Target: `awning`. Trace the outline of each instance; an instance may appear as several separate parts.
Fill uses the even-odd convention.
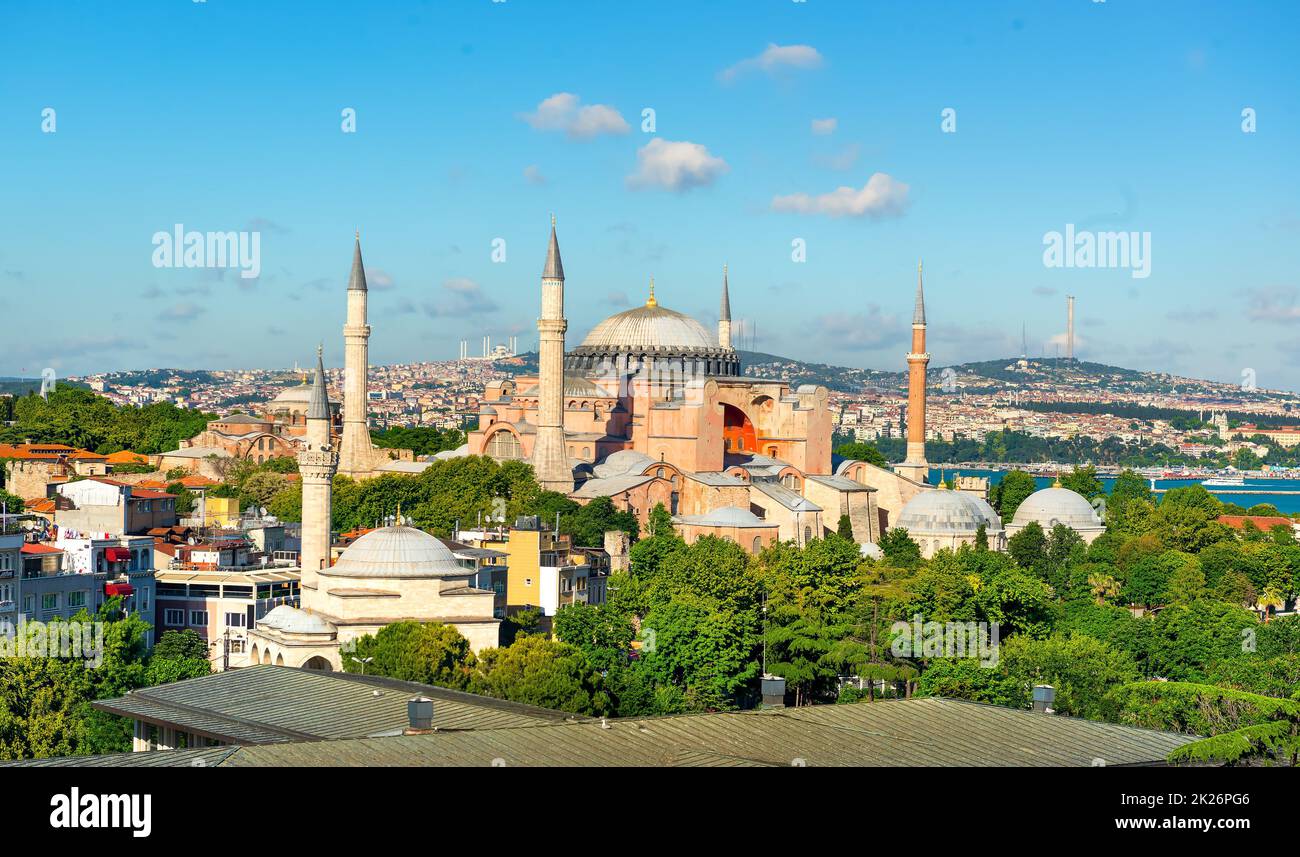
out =
[[[106,596],[129,596],[133,594],[133,586],[128,583],[106,583],[104,589]]]
[[[128,562],[131,560],[131,550],[121,547],[107,547],[104,552],[106,560],[113,562],[125,561]]]

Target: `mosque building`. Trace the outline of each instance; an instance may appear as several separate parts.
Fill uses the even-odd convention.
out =
[[[655,505],[662,502],[688,537],[710,534],[741,540],[747,551],[772,540],[768,532],[801,545],[837,529],[841,516],[848,515],[857,542],[874,543],[911,498],[927,489],[924,452],[926,367],[924,298],[919,274],[909,364],[910,410],[908,460],[891,471],[866,462],[839,460],[832,452],[833,421],[826,388],[745,377],[731,339],[731,306],[727,268],[723,270],[718,328],[713,334],[695,319],[660,304],[651,278],[645,303],[602,320],[572,349],[565,352],[564,269],[553,222],[543,271],[538,374],[491,382],[481,396],[478,427],[469,432],[466,453],[533,462],[540,483],[584,503],[604,495],[645,522]]]
[[[247,635],[247,664],[273,664],[324,670],[342,669],[341,648],[394,622],[407,620],[453,624],[475,651],[498,646],[500,621],[494,615],[494,592],[473,587],[474,571],[461,566],[449,548],[431,534],[405,525],[399,511],[395,523],[366,533],[346,548],[332,566],[330,562],[333,475],[340,469],[340,453],[334,446],[322,358],[318,350],[316,372],[306,416],[306,434],[297,455],[303,490],[302,505],[300,606],[280,605],[268,612]]]
[[[834,456],[827,388],[745,377],[731,339],[730,283],[724,266],[716,336],[694,319],[659,304],[652,279],[645,305],[613,315],[596,325],[575,349],[565,352],[564,270],[553,220],[541,286],[539,374],[489,383],[480,401],[479,423],[459,450],[438,456],[484,454],[498,460],[529,460],[541,484],[583,503],[605,496],[646,523],[655,504],[663,503],[688,542],[708,534],[733,541],[752,554],[780,540],[804,545],[835,530],[846,515],[864,556],[879,557],[879,534],[903,526],[927,556],[974,542],[982,527],[991,550],[1005,550],[1006,538],[1034,519],[1048,530],[1058,521],[1074,528],[1089,542],[1105,528],[1082,496],[1054,486],[1029,496],[1006,529],[992,508],[978,494],[928,485],[925,446],[926,320],[919,268],[909,362],[908,458],[892,469]],[[494,592],[474,587],[476,571],[462,565],[440,540],[402,521],[367,532],[330,564],[332,476],[340,472],[360,478],[424,468],[409,452],[372,448],[366,419],[368,342],[366,286],[358,235],[349,284],[342,428],[329,401],[320,350],[296,448],[302,483],[301,606],[276,606],[247,633],[248,662],[337,670],[348,643],[400,620],[453,624],[475,651],[498,646],[500,620],[494,614]]]

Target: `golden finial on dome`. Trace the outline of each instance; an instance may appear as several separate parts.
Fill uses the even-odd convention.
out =
[[[655,288],[653,275],[652,277],[651,275],[649,285],[649,296],[646,302],[646,307],[653,307],[657,306],[657,301],[655,297]]]
[[[404,526],[405,524],[401,511],[401,505],[399,500],[396,510],[395,522],[395,526]]]

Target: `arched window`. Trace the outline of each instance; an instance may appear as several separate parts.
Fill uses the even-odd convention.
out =
[[[805,543],[812,541],[812,532],[811,527],[806,526],[804,530],[804,539]]]
[[[761,537],[755,536],[753,540],[752,552],[755,554],[761,553]]]
[[[518,439],[509,430],[501,429],[491,435],[485,448],[486,454],[495,459],[518,459],[522,457],[522,452]]]

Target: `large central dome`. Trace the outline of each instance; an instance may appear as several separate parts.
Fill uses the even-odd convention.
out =
[[[706,375],[739,375],[739,359],[734,349],[721,347],[716,337],[694,318],[659,305],[652,295],[644,305],[612,315],[595,326],[579,346],[566,355],[566,370],[578,373],[600,372],[605,364],[616,367],[621,365],[634,372],[655,364],[678,364],[676,371],[681,372],[690,367]]]
[[[585,338],[581,347],[624,350],[654,349],[689,350],[717,350],[718,344],[698,321],[681,313],[656,305],[646,305],[619,313],[600,322]]]

